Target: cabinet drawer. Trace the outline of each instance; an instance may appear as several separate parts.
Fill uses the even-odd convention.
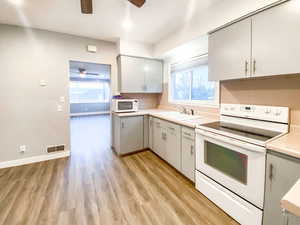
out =
[[[171,133],[177,133],[178,135],[180,134],[180,130],[181,126],[174,123],[166,122],[165,123],[165,127],[168,133],[170,132]]]
[[[194,140],[195,138],[195,130],[190,128],[184,127],[182,127],[182,137],[186,137],[186,138]]]

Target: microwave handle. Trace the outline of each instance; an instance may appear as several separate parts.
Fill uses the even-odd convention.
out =
[[[254,152],[261,153],[265,153],[266,151],[264,147],[262,147],[252,144],[244,142],[239,141],[235,139],[231,138],[216,134],[210,133],[212,132],[208,132],[198,129],[197,128],[196,132],[201,135],[207,137],[215,139],[223,142],[226,143],[237,146],[237,147],[241,147]]]

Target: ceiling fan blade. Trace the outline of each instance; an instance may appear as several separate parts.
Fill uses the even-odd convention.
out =
[[[141,7],[143,6],[146,1],[147,0],[127,0],[136,6],[140,8]]]
[[[84,14],[92,14],[93,12],[92,0],[81,0],[81,12]]]

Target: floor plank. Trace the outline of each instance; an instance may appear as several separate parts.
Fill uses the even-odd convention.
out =
[[[0,170],[0,225],[237,225],[237,223],[195,189],[193,184],[174,169],[150,151],[146,151],[120,158],[113,153],[110,148],[110,124],[108,116],[91,116],[71,118],[71,134],[72,156],[68,158],[37,163],[29,165]]]

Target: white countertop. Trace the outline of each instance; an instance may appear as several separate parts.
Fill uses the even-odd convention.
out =
[[[191,127],[192,128],[196,128],[196,126],[201,124],[213,122],[219,120],[219,116],[217,115],[209,115],[205,114],[197,115],[190,115],[182,114],[178,112],[169,110],[159,109],[149,109],[145,110],[140,110],[136,112],[124,113],[113,113],[116,115],[120,117],[139,116],[145,115],[149,115],[158,118],[172,122],[185,126]]]
[[[281,201],[281,207],[291,213],[295,215],[300,217],[300,178],[298,181],[291,189],[283,198]]]

